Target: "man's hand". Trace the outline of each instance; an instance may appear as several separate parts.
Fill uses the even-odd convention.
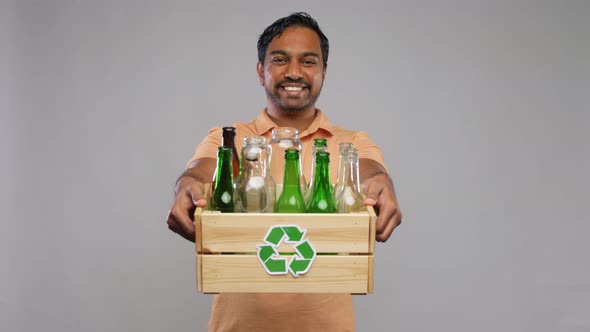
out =
[[[194,210],[198,207],[204,207],[207,203],[205,197],[205,182],[202,178],[208,178],[210,179],[215,167],[215,160],[207,158],[198,160],[190,165],[190,168],[181,175],[177,182],[175,190],[175,200],[169,212],[167,222],[168,228],[191,242],[195,242]]]
[[[360,169],[364,169],[361,175],[362,182],[366,195],[365,205],[373,206],[377,215],[376,226],[376,240],[380,242],[385,242],[389,238],[393,231],[402,222],[402,214],[397,201],[391,179],[381,165],[371,160],[361,158]]]

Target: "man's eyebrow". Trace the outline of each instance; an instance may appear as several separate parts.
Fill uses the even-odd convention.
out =
[[[319,54],[314,52],[308,51],[309,52],[304,52],[302,55],[302,57],[315,57],[320,58],[320,56]],[[289,56],[289,55],[286,51],[282,50],[275,50],[270,52],[270,55],[280,55]]]
[[[286,51],[282,50],[275,50],[270,52],[270,55],[283,55],[287,56],[288,55]]]
[[[312,56],[310,57],[315,57],[319,58],[320,57],[318,53],[312,52],[304,52],[303,55],[303,57],[307,57]]]

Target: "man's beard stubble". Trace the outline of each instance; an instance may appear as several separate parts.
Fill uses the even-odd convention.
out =
[[[270,98],[271,102],[281,110],[288,113],[295,113],[303,111],[311,105],[315,105],[315,103],[320,95],[321,89],[316,96],[311,93],[312,89],[312,85],[307,82],[303,80],[292,80],[287,78],[275,84],[274,91],[269,91],[269,89],[265,89],[268,97]],[[309,92],[309,97],[305,103],[299,107],[291,107],[283,104],[279,92],[281,86],[286,83],[291,83],[304,84]]]

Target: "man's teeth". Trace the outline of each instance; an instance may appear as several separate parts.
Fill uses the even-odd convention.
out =
[[[288,91],[301,91],[302,89],[302,87],[301,87],[285,86],[284,89]]]

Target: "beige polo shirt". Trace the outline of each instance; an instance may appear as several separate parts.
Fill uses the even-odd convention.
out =
[[[223,293],[214,296],[208,331],[243,331],[247,332],[258,331],[354,331],[354,314],[351,294],[271,294],[249,293]],[[338,163],[339,143],[350,141],[359,152],[359,158],[366,158],[374,160],[385,166],[383,155],[378,146],[371,140],[366,132],[348,130],[341,127],[333,126],[321,111],[317,110],[316,117],[310,126],[299,135],[302,145],[301,159],[305,177],[309,180],[312,158],[312,144],[314,138],[327,138],[330,157],[330,172],[332,183],[336,180]],[[239,152],[242,147],[243,138],[247,136],[265,136],[270,141],[272,128],[278,127],[264,110],[256,119],[246,123],[238,122],[233,125],[236,129],[236,146]],[[222,129],[218,127],[211,130],[197,147],[194,155],[188,163],[200,158],[217,158],[217,148],[221,145]],[[283,170],[270,169],[277,184],[282,183]]]

